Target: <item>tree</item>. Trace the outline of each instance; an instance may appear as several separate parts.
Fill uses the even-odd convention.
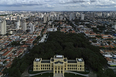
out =
[[[111,77],[116,77],[116,76],[113,70],[111,69],[106,69],[105,74],[106,76]]]
[[[84,38],[84,34],[75,34],[71,33],[67,34],[60,32],[49,32],[48,34],[49,36],[47,40],[47,42],[39,44],[40,45],[36,45],[32,48],[34,49],[30,49],[30,53],[25,55],[22,59],[18,58],[17,58],[14,60],[12,65],[11,68],[8,69],[9,76],[16,77],[13,74],[15,73],[21,75],[19,74],[25,71],[24,70],[28,67],[28,66],[33,64],[33,60],[36,58],[50,59],[53,56],[57,54],[62,55],[63,55],[69,59],[74,59],[79,57],[84,59],[86,65],[92,69],[93,71],[98,72],[100,71],[98,70],[102,70],[102,69],[107,63],[107,62],[104,58],[100,53],[99,51],[99,47],[93,46],[91,44],[88,39],[87,40],[85,36]],[[18,71],[19,69],[18,73],[16,72],[17,68],[19,68]]]

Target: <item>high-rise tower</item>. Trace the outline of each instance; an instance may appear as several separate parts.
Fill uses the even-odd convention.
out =
[[[6,20],[4,19],[2,20],[0,20],[0,34],[4,35],[5,33],[6,35]]]

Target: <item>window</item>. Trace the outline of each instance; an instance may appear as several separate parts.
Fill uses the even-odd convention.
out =
[[[38,67],[38,65],[35,66]]]
[[[80,69],[83,70],[83,68]]]
[[[38,68],[35,69],[38,70]]]

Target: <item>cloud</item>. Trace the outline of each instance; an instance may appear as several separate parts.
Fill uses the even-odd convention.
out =
[[[9,7],[17,7],[18,10],[18,8],[20,9],[23,7],[23,8],[24,10],[24,8],[27,9],[27,8],[26,7],[29,7],[35,8],[36,7],[42,10],[52,9],[53,10],[61,10],[59,9],[64,10],[69,10],[69,8],[74,9],[72,10],[76,10],[78,9],[76,8],[81,8],[77,10],[79,10],[86,9],[86,10],[90,10],[90,8],[92,8],[96,10],[99,10],[99,8],[110,8],[106,10],[113,9],[115,10],[116,6],[115,8],[116,4],[116,0],[0,0],[0,7],[8,7],[7,9],[12,9],[10,8]],[[25,7],[24,7],[22,6],[27,6]],[[1,11],[2,8],[0,8]],[[39,8],[40,7],[42,8]]]

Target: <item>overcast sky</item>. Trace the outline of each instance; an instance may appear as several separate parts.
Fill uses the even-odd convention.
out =
[[[116,11],[116,0],[0,0],[0,10],[24,10],[39,11]]]

